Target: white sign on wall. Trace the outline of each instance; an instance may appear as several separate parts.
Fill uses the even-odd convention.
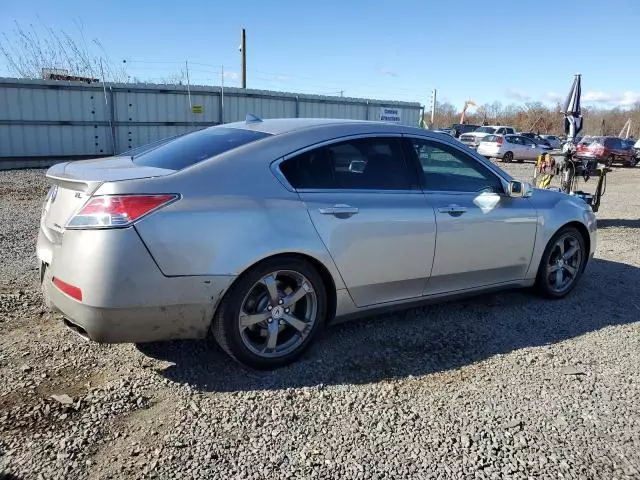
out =
[[[388,122],[399,123],[401,122],[401,112],[399,108],[393,108],[381,107],[380,110],[379,120]]]

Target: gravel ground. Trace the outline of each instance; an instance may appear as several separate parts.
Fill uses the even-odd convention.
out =
[[[141,345],[99,345],[83,341],[63,327],[60,318],[42,309],[34,252],[41,200],[47,189],[42,170],[0,172],[0,473],[0,479],[197,478],[302,478],[621,479],[640,478],[640,300],[636,294],[640,279],[640,169],[615,169],[599,214],[599,252],[575,292],[562,302],[542,301],[528,292],[508,292],[380,316],[328,329],[300,362],[276,372],[260,374],[245,370],[202,342],[176,342]],[[514,176],[528,180],[533,166],[512,164],[506,167]]]

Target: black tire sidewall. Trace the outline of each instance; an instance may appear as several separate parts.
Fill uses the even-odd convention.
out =
[[[219,345],[233,358],[242,364],[257,370],[270,370],[284,366],[294,361],[307,349],[324,325],[327,312],[327,296],[325,287],[321,277],[314,266],[305,260],[291,257],[282,257],[267,260],[250,269],[236,281],[225,295],[217,311],[212,324],[212,332]],[[310,281],[317,296],[317,316],[315,324],[302,344],[294,351],[284,356],[277,358],[263,358],[250,351],[243,342],[238,326],[238,321],[241,305],[249,290],[262,278],[272,272],[279,270],[289,270],[297,272],[303,275]]]
[[[583,274],[588,255],[584,238],[580,232],[574,227],[570,226],[566,226],[557,231],[549,241],[542,256],[539,266],[536,279],[536,288],[541,295],[547,298],[554,299],[560,299],[566,297],[575,288]],[[560,293],[553,291],[550,286],[547,277],[545,273],[546,267],[554,245],[559,238],[568,233],[573,234],[578,240],[582,253],[582,260],[575,279],[567,291]]]

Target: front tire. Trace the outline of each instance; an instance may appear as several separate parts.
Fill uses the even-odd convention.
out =
[[[546,298],[557,299],[563,298],[573,290],[583,272],[588,254],[583,236],[576,228],[567,226],[558,231],[549,242],[543,254],[538,271],[535,287],[539,294]]]
[[[306,350],[322,327],[327,313],[327,295],[322,279],[316,269],[307,261],[293,257],[279,257],[267,260],[250,269],[236,281],[225,295],[214,317],[211,328],[212,334],[221,348],[239,363],[258,370],[269,370],[284,366],[294,361]]]

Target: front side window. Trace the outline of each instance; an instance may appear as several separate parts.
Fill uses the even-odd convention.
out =
[[[292,186],[297,189],[333,189],[356,190],[409,190],[417,188],[414,176],[405,161],[401,140],[397,138],[365,138],[336,143],[318,148],[286,160],[280,166],[281,172]]]
[[[503,189],[499,178],[474,158],[448,145],[428,140],[412,139],[413,145],[418,156],[424,177],[425,190],[432,191],[475,192],[489,191],[496,193],[502,193]]]

